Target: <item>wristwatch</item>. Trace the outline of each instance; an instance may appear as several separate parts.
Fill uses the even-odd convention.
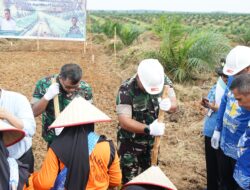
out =
[[[146,125],[144,129],[144,133],[148,135],[150,134],[150,129],[148,125]]]

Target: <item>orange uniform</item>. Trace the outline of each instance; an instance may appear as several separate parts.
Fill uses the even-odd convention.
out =
[[[119,186],[121,183],[121,175],[120,164],[118,156],[115,150],[115,156],[113,161],[110,167],[108,169],[108,165],[110,158],[110,146],[108,141],[104,141],[96,144],[94,149],[89,157],[90,169],[89,177],[86,190],[106,190],[109,186],[112,187]],[[57,157],[51,148],[49,148],[48,152],[42,166],[41,170],[32,174],[31,178],[29,180],[29,184],[33,183],[33,188],[29,187],[23,189],[30,190],[49,190],[53,187],[58,174],[64,167],[64,165]]]

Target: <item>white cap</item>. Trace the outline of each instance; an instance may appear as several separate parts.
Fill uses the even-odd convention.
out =
[[[162,66],[158,60],[156,59],[145,59],[140,62],[137,73],[140,80],[146,92],[153,95],[158,94],[162,91],[164,84],[164,70]]]
[[[234,75],[238,73],[247,67],[250,66],[250,48],[245,46],[237,46],[231,50],[228,54],[226,58],[226,63],[223,69],[223,73],[229,76],[230,76]]]

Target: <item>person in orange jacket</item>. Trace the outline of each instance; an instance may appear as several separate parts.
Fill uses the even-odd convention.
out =
[[[96,189],[100,190],[115,189],[121,184],[121,175],[120,164],[117,152],[112,142],[108,140],[103,136],[93,132],[94,125],[94,121],[87,120],[74,122],[68,122],[61,118],[64,116],[59,115],[59,120],[62,119],[64,123],[58,123],[56,118],[54,123],[59,124],[55,127],[59,126],[64,128],[60,135],[56,137],[50,147],[43,163],[40,171],[33,173],[24,189],[27,190],[45,190],[58,189],[57,185],[68,190],[92,190]],[[69,119],[76,117],[67,117],[74,110],[75,114],[84,113],[86,117],[88,113],[84,110],[77,110],[74,106],[80,107],[80,109],[85,108],[91,113],[91,118],[94,115],[99,115],[90,111],[94,106],[79,96],[69,104],[62,113]],[[109,121],[102,117],[100,117],[95,120],[98,121]],[[64,178],[62,177],[59,181],[59,176],[66,170]]]

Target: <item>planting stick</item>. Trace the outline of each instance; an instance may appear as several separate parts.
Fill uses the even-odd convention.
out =
[[[155,136],[155,139],[152,152],[151,155],[151,165],[157,165],[158,152],[159,150],[161,136]],[[159,111],[158,118],[158,122],[164,122],[164,113],[166,112],[160,109]],[[166,98],[168,95],[168,87],[164,85],[162,97],[162,99]]]
[[[117,56],[116,47],[117,33],[116,35],[117,31],[115,26],[114,31],[114,50],[115,60],[115,65],[117,61]]]
[[[59,100],[58,95],[56,95],[53,100],[54,104],[55,118],[57,118],[58,117],[60,113],[59,104]],[[52,84],[56,83],[56,78],[52,78]]]
[[[37,43],[36,42],[37,46],[37,51],[41,50],[40,49],[40,43],[38,37],[36,41]]]
[[[84,41],[84,52],[82,53],[86,54],[86,49],[87,43],[88,42]]]

